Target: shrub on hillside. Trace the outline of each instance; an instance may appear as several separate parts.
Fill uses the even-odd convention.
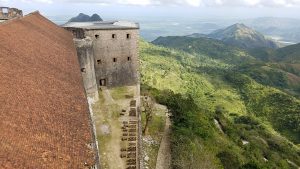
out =
[[[238,157],[239,156],[235,154],[235,152],[228,150],[221,152],[217,154],[217,156],[220,160],[223,165],[224,169],[239,169],[241,165],[241,163]]]

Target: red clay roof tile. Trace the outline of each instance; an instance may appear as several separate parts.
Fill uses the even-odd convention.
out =
[[[53,168],[57,169],[68,168],[85,168],[95,164],[96,152],[87,145],[93,143],[93,137],[88,106],[85,94],[76,53],[71,34],[48,20],[36,12],[22,18],[9,21],[0,24],[0,168]]]

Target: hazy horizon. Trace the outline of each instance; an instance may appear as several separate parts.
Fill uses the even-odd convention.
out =
[[[141,26],[141,34],[144,39],[151,41],[160,36],[169,36],[174,35],[178,36],[196,33],[202,33],[206,34],[218,29],[226,27],[239,22],[244,23],[260,31],[266,35],[289,42],[299,42],[298,33],[299,25],[297,20],[293,20],[283,19],[289,23],[281,23],[283,21],[269,21],[267,25],[264,25],[265,20],[258,23],[250,19],[270,17],[300,19],[300,0],[209,0],[133,0],[41,0],[0,0],[0,6],[15,7],[21,9],[26,14],[38,10],[42,14],[54,22],[59,25],[65,23],[72,17],[76,16],[80,13],[84,13],[90,15],[97,13],[105,20],[127,20],[139,22]],[[298,34],[286,36],[292,30]],[[277,31],[268,31],[273,27],[278,27]]]
[[[0,0],[0,6],[16,7],[23,10],[25,14],[38,10],[44,15],[49,16],[74,16],[81,12],[89,14],[97,13],[105,19],[111,19],[115,18],[119,19],[135,19],[146,18],[150,20],[159,17],[170,18],[168,19],[177,18],[182,19],[186,18],[191,19],[242,19],[262,17],[275,17],[296,18],[300,18],[300,13],[298,12],[300,8],[300,0],[236,0],[232,1],[226,0],[215,0],[211,1],[205,0],[177,0],[173,1],[169,0],[110,0],[112,1],[104,0],[64,0],[60,1],[56,0]]]

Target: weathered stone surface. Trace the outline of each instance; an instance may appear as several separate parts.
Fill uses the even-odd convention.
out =
[[[16,9],[16,8],[0,7],[0,22],[1,20],[3,21],[11,19],[18,17],[22,17],[23,15],[23,14],[22,10]]]
[[[105,86],[109,87],[128,86],[135,85],[139,84],[139,62],[138,51],[139,29],[138,27],[134,27],[135,24],[130,24],[130,22],[119,22],[113,23],[108,22],[104,23],[100,22],[87,24],[83,23],[71,24],[72,23],[66,24],[65,29],[73,33],[74,38],[81,39],[88,37],[90,37],[92,41],[92,46],[94,61],[90,59],[87,60],[86,52],[82,52],[82,50],[90,50],[90,46],[83,47],[79,49],[78,55],[79,59],[87,62],[81,65],[94,65],[95,73],[95,80],[98,87]],[[86,69],[87,74],[91,73],[90,70]],[[91,78],[94,75],[84,75]],[[97,27],[98,25],[101,25],[98,30]],[[126,25],[122,25],[122,23],[126,23]],[[67,27],[71,25],[75,27]],[[87,79],[90,83],[91,79]],[[75,40],[76,42],[81,40]],[[91,90],[88,87],[87,90]],[[82,49],[87,48],[89,49]]]
[[[84,86],[86,90],[88,97],[91,97],[95,99],[96,102],[99,99],[95,73],[93,49],[93,42],[91,38],[88,37],[84,39],[74,39],[76,50],[77,48],[77,54],[81,69],[81,72],[83,79]]]
[[[95,30],[87,31],[86,35],[94,38],[93,45],[94,55],[96,62],[95,67],[96,75],[96,79],[98,86],[101,86],[100,82],[101,78],[106,80],[106,86],[111,87],[121,86],[132,85],[138,84],[138,62],[139,64],[138,55],[138,39],[139,37],[138,30],[134,29],[132,30]],[[127,40],[127,33],[131,37]],[[112,38],[113,34],[115,35],[115,38]],[[97,63],[100,59],[101,63]],[[98,35],[98,38],[95,36]]]

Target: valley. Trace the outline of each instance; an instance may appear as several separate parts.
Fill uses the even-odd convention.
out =
[[[65,0],[0,0],[0,89],[0,169],[34,168],[67,169],[300,169],[300,0],[215,0],[211,1],[203,0]]]
[[[181,36],[173,36],[168,37],[161,37],[152,42],[155,44],[173,48],[195,55],[200,56],[204,55],[222,62],[224,62],[234,67],[234,70],[248,75],[259,83],[280,89],[299,98],[300,79],[299,74],[299,55],[300,51],[299,44],[293,45],[278,49],[264,48],[251,48],[249,49],[239,48],[235,46],[226,44],[221,41],[204,37],[196,38]]]
[[[202,51],[190,47],[193,43],[180,42],[179,37],[168,37],[170,41],[158,42],[162,45],[168,46],[172,48],[161,47],[142,41],[140,43],[142,63],[142,92],[150,93],[160,104],[166,105],[171,112],[172,128],[171,140],[172,168],[223,168],[227,169],[238,168],[296,168],[289,161],[293,160],[296,165],[300,166],[299,147],[299,116],[300,104],[299,100],[277,89],[260,84],[244,73],[235,70],[236,66],[244,60],[255,61],[254,57],[235,48],[224,48],[226,52],[222,52],[221,48],[217,51],[207,49],[206,45]],[[218,121],[224,133],[220,132],[214,121]],[[212,51],[217,53],[211,53],[205,51]],[[174,46],[178,41],[178,46]],[[182,38],[186,40],[187,36]],[[194,43],[194,45],[202,43]]]

